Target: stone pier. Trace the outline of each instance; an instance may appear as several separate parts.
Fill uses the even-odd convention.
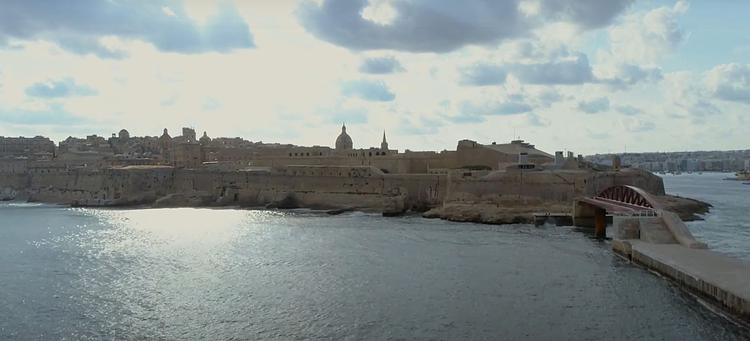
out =
[[[750,265],[741,261],[708,249],[705,244],[696,240],[684,224],[673,212],[659,211],[656,216],[613,216],[614,237],[612,243],[613,250],[636,264],[643,266],[662,275],[679,284],[690,292],[749,323],[750,321]]]

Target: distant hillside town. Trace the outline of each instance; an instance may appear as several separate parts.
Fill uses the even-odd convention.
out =
[[[85,138],[69,137],[57,145],[48,138],[40,136],[30,138],[22,137],[0,137],[0,164],[7,168],[14,167],[17,172],[23,172],[26,168],[71,169],[89,168],[96,169],[133,166],[169,166],[180,169],[213,168],[232,170],[254,167],[284,167],[293,165],[366,166],[373,166],[387,173],[439,173],[451,169],[468,168],[478,170],[495,170],[518,163],[537,165],[556,162],[561,164],[565,159],[561,151],[554,156],[537,149],[532,145],[519,139],[505,144],[483,144],[470,140],[460,140],[455,151],[400,151],[390,148],[384,131],[380,147],[355,148],[352,139],[343,125],[339,134],[332,141],[334,146],[299,146],[288,144],[254,142],[239,138],[210,138],[206,131],[199,138],[194,128],[182,128],[181,135],[172,136],[166,127],[160,136],[133,137],[125,128],[107,138],[91,134]],[[571,152],[567,158],[574,158]]]
[[[635,153],[611,154],[598,154],[585,157],[589,161],[598,164],[607,165],[611,165],[615,155],[619,156],[622,165],[654,172],[733,172],[750,169],[750,150],[736,150],[732,151],[707,151],[673,152]]]

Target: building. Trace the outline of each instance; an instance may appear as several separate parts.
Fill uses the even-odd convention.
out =
[[[36,159],[46,159],[54,157],[55,151],[55,144],[48,138],[40,136],[36,136],[31,138],[21,137],[6,137],[0,136],[0,158],[5,158],[22,157]]]

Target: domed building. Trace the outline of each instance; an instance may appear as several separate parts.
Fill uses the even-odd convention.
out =
[[[339,151],[342,150],[349,150],[353,149],[353,143],[351,137],[346,133],[346,129],[345,125],[342,125],[342,132],[337,138],[335,142],[335,150]]]
[[[118,136],[121,141],[125,141],[129,139],[130,138],[130,134],[129,133],[126,129],[122,129],[121,131],[120,129]]]
[[[207,145],[213,140],[208,136],[206,131],[204,131],[204,133],[202,137],[201,137],[199,141],[201,145]]]

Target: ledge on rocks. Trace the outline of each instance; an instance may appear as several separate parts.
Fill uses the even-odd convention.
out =
[[[664,210],[673,212],[677,214],[681,220],[686,221],[702,220],[701,215],[708,213],[712,205],[708,203],[693,199],[670,195],[665,195],[661,196],[657,196],[656,198],[662,206]]]
[[[570,209],[570,205],[554,202],[543,202],[525,203],[520,201],[515,203],[448,203],[441,207],[426,211],[422,216],[426,218],[439,218],[451,221],[464,222],[472,222],[488,224],[531,224],[535,222],[534,214],[538,212],[568,212]]]

